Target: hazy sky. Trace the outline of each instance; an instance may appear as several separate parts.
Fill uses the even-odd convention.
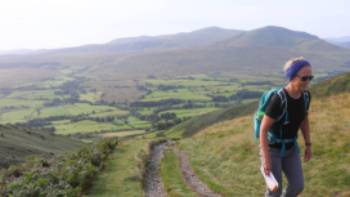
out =
[[[216,26],[233,29],[249,30],[269,25],[275,25],[308,32],[323,37],[331,37],[350,36],[350,1],[342,0],[295,0],[291,1],[283,0],[123,0],[0,0],[0,50],[5,50],[19,48],[52,48],[81,45],[91,43],[104,43],[116,38],[143,35],[155,35],[190,31],[209,26]]]

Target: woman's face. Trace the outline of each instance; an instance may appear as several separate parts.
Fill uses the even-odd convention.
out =
[[[311,66],[307,66],[305,67],[304,67],[297,73],[296,77],[294,77],[292,81],[290,81],[293,85],[294,86],[298,87],[301,91],[305,90],[309,84],[313,77],[312,74]]]

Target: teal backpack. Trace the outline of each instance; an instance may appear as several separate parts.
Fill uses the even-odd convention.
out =
[[[281,102],[281,106],[282,112],[280,116],[275,120],[275,123],[279,123],[278,128],[279,126],[279,136],[276,136],[272,131],[271,129],[269,130],[267,136],[269,144],[270,143],[281,143],[282,147],[281,148],[281,156],[285,156],[285,147],[286,143],[290,143],[291,142],[296,143],[297,139],[296,138],[282,139],[283,134],[282,136],[283,131],[282,126],[289,123],[288,114],[287,107],[288,109],[287,97],[285,93],[282,88],[273,88],[266,92],[260,97],[259,104],[258,108],[254,116],[254,135],[257,142],[260,136],[260,128],[262,119],[265,114],[266,107],[270,100],[273,95],[277,94],[280,98]],[[306,90],[305,92],[304,90],[304,102],[305,110],[307,111],[309,103],[309,95]]]

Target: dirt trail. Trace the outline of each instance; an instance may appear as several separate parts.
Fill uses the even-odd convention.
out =
[[[189,162],[187,155],[182,151],[178,149],[175,149],[178,156],[180,160],[180,165],[182,172],[182,173],[187,184],[188,185],[201,197],[221,197],[221,195],[217,194],[210,190],[208,186],[201,181],[195,174]]]
[[[160,177],[160,163],[163,157],[163,154],[165,149],[170,142],[166,141],[154,146],[151,151],[150,156],[146,165],[146,170],[144,180],[144,186],[145,196],[148,197],[166,197],[166,193]]]
[[[166,141],[159,144],[152,146],[150,155],[145,167],[146,169],[144,180],[144,189],[146,197],[167,197],[160,175],[160,167],[161,161],[163,157],[164,151],[171,144],[175,143],[171,141]],[[186,154],[182,151],[177,148],[173,148],[179,158],[182,174],[187,185],[195,192],[196,192],[199,197],[221,197],[221,195],[215,193],[209,189],[207,185],[202,182],[195,174],[190,164]]]

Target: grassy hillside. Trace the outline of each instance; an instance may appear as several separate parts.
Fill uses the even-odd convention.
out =
[[[185,138],[179,141],[179,146],[188,154],[194,169],[200,178],[208,184],[211,189],[226,196],[239,196],[243,194],[250,196],[262,196],[265,190],[262,176],[259,171],[260,160],[258,154],[258,145],[253,139],[253,135],[252,112],[247,115],[243,115],[229,119],[222,118],[221,121],[201,129],[194,128],[194,129],[183,123],[177,132],[189,130],[196,134],[189,138]],[[307,163],[303,163],[305,175],[305,187],[303,195],[307,196],[334,195],[346,196],[350,195],[350,170],[349,166],[350,158],[350,138],[348,118],[350,115],[350,109],[346,107],[350,105],[350,93],[347,92],[348,75],[344,75],[315,86],[311,88],[314,93],[310,114],[310,119],[311,133],[313,145],[313,159]],[[317,94],[321,94],[323,89],[327,89],[326,93],[332,96],[317,97]],[[199,121],[206,122],[207,115],[193,122]],[[303,143],[300,136],[301,150],[304,150]]]
[[[174,138],[189,137],[190,137],[205,128],[209,126],[222,121],[231,119],[244,115],[250,114],[255,110],[257,106],[257,102],[249,102],[251,103],[243,104],[238,104],[226,109],[217,110],[212,112],[201,115],[197,117],[192,118],[172,128],[168,131],[166,132],[166,136]]]
[[[78,148],[82,144],[80,142],[73,140],[69,138],[55,135],[44,130],[32,130],[23,128],[19,128],[11,126],[6,126],[0,125],[0,167],[5,167],[10,164],[19,162],[24,160],[26,156],[35,155],[51,155],[57,153],[61,153],[70,150]]]
[[[325,81],[321,82],[317,85],[312,87],[311,90],[313,95],[316,96],[328,96],[350,91],[350,73],[346,73],[348,74],[343,74]]]

